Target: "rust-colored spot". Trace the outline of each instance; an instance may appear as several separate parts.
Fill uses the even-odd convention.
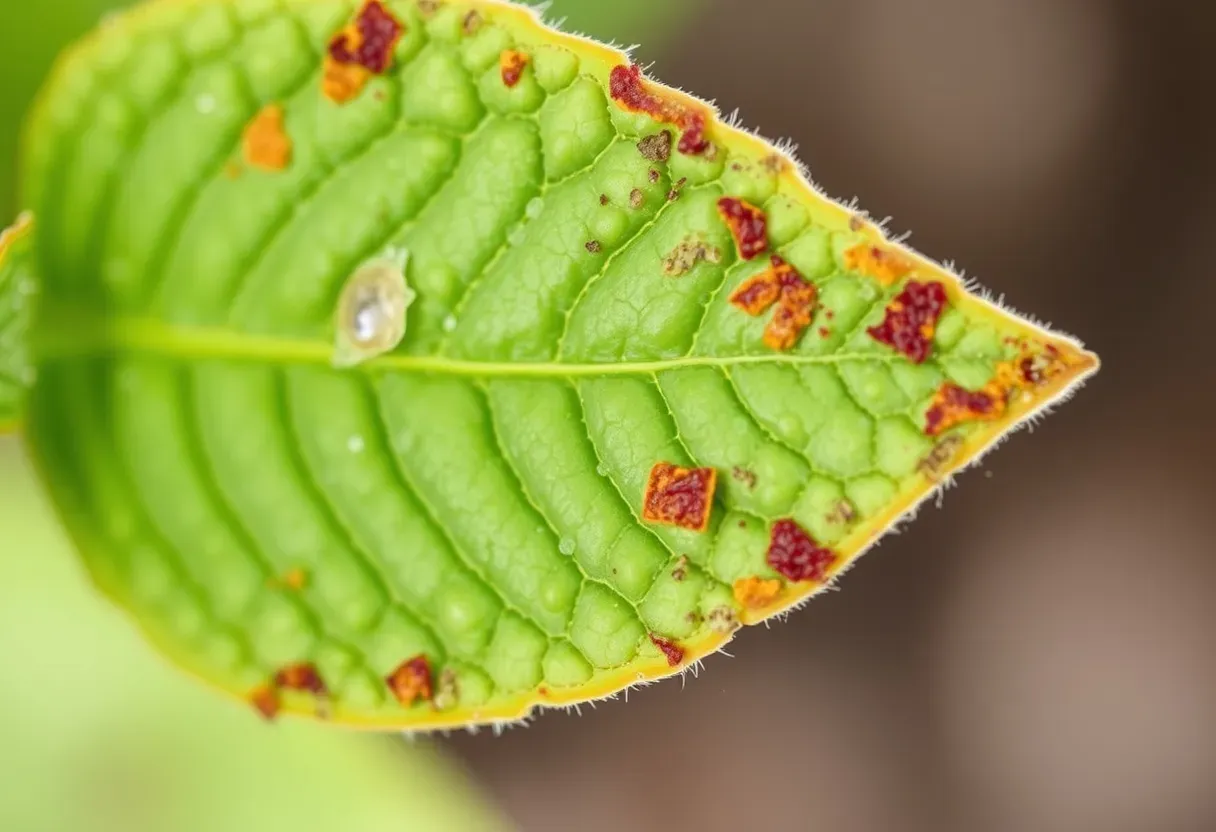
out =
[[[610,203],[609,197],[605,194],[601,194],[599,197],[599,202],[601,206],[606,206]]]
[[[636,144],[642,157],[652,162],[665,162],[669,160],[672,148],[672,137],[670,132],[664,130],[652,135],[646,136]]]
[[[609,88],[612,99],[624,110],[648,115],[657,121],[675,126],[683,131],[677,147],[680,152],[687,155],[701,155],[710,149],[711,144],[706,137],[708,118],[705,108],[688,103],[670,95],[660,95],[653,91],[642,77],[641,70],[637,65],[619,65],[611,70]]]
[[[586,242],[585,247],[588,252],[592,254],[598,254],[602,252],[602,246],[600,242],[595,240]]]
[[[249,695],[250,702],[263,718],[268,721],[273,721],[278,715],[281,709],[280,697],[276,688],[271,685],[259,685]]]
[[[918,463],[917,470],[931,481],[935,482],[939,480],[956,457],[964,442],[964,438],[956,434],[944,437],[936,443],[926,456]]]
[[[913,271],[915,265],[912,260],[902,254],[871,243],[863,243],[848,249],[844,254],[846,270],[857,272],[874,279],[884,286],[891,286]]]
[[[292,157],[292,141],[286,132],[284,124],[284,111],[280,104],[269,104],[262,109],[244,129],[242,143],[244,161],[251,166],[270,171],[281,171],[289,165]]]
[[[999,379],[995,379],[982,389],[971,391],[953,382],[945,382],[938,390],[926,414],[925,434],[935,437],[960,424],[975,421],[990,421],[998,419],[1005,413],[1008,399],[1008,390]]]
[[[297,663],[282,668],[274,676],[274,685],[281,690],[289,690],[310,693],[317,696],[325,696],[328,690],[315,665],[311,663]]]
[[[917,364],[923,363],[930,355],[937,324],[947,305],[946,290],[941,283],[910,281],[903,290],[887,307],[884,321],[877,326],[868,328],[867,332],[874,339],[893,348]]]
[[[671,525],[703,533],[708,526],[717,477],[716,468],[683,468],[667,462],[661,462],[652,467],[644,498],[643,517],[646,522]]]
[[[656,183],[660,180],[661,176],[660,172],[653,168],[648,171],[648,178],[651,183]]]
[[[510,88],[516,86],[521,80],[524,70],[530,62],[530,57],[525,53],[516,50],[506,49],[500,55],[500,73],[503,84]]]
[[[793,266],[775,254],[767,270],[747,280],[732,293],[729,302],[753,317],[766,312],[774,303],[779,304],[764,332],[764,343],[774,350],[785,351],[794,347],[803,334],[811,325],[818,295],[816,287],[804,279]]]
[[[708,618],[708,626],[716,633],[725,635],[733,632],[739,628],[738,616],[735,610],[729,606],[723,605],[711,609]]]
[[[732,475],[735,480],[745,485],[750,489],[755,489],[758,479],[754,471],[740,466],[735,466],[732,470]]]
[[[682,582],[687,578],[690,561],[686,554],[681,554],[677,560],[671,574],[672,578],[677,582]]]
[[[855,215],[855,216],[850,217],[848,225],[849,229],[854,232],[860,232],[864,227],[864,220],[860,217]]]
[[[837,561],[837,555],[829,549],[818,544],[807,531],[792,519],[782,519],[773,524],[766,562],[777,572],[793,582],[824,581],[829,569]]]
[[[783,154],[774,152],[768,154],[761,159],[761,166],[768,172],[777,175],[783,174],[789,169],[790,165],[789,161]]]
[[[683,648],[673,640],[660,636],[654,633],[650,633],[649,637],[651,641],[663,654],[666,658],[669,665],[673,667],[679,666],[684,658],[685,652]]]
[[[433,691],[433,676],[430,661],[423,653],[404,662],[391,674],[386,679],[387,685],[402,706],[409,707],[417,700],[428,701],[432,699]]]
[[[643,207],[645,203],[645,194],[639,189],[636,188],[631,191],[629,198],[629,202],[632,209],[637,210]]]
[[[672,188],[668,191],[667,198],[668,202],[673,202],[679,199],[682,191],[687,182],[687,178],[683,177],[674,184]]]
[[[476,10],[471,10],[466,14],[462,20],[462,32],[466,35],[472,35],[478,33],[484,22],[484,17]]]
[[[736,243],[740,256],[747,260],[754,259],[768,248],[767,233],[767,219],[763,210],[743,200],[724,196],[717,203],[718,213],[729,229]]]
[[[391,66],[394,49],[405,31],[404,25],[378,0],[366,0],[353,21],[331,39],[325,59],[322,84],[324,96],[337,103],[345,103],[358,95],[373,75],[384,74]]]
[[[759,577],[748,577],[734,581],[733,590],[735,600],[747,609],[761,609],[770,605],[781,594],[782,584],[780,580],[774,579],[763,579]]]
[[[721,262],[721,250],[708,244],[700,235],[687,237],[662,259],[662,270],[663,274],[670,277],[681,276],[692,270],[699,262],[704,261],[716,264]]]

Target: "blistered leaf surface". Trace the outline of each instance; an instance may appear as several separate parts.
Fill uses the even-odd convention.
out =
[[[64,60],[33,118],[26,147],[27,203],[36,211],[43,302],[32,332],[39,378],[29,398],[28,431],[41,473],[95,578],[178,661],[272,718],[285,711],[372,726],[433,727],[518,718],[537,705],[573,704],[681,670],[725,644],[739,626],[765,620],[820,591],[946,478],[1097,367],[1079,347],[969,294],[959,279],[816,192],[785,154],[721,122],[708,106],[649,81],[615,51],[543,28],[527,9],[491,2],[195,0],[153,4],[115,22]],[[337,313],[353,274],[380,257],[396,257],[411,295],[405,325],[386,314],[357,320],[392,327],[388,347],[348,366],[333,353],[357,318]],[[249,164],[245,142],[260,117],[257,137],[275,164]]]

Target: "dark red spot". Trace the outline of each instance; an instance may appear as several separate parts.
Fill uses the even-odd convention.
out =
[[[792,582],[824,581],[828,570],[837,560],[837,555],[829,549],[821,546],[799,525],[791,519],[782,519],[773,524],[767,558],[767,564]]]
[[[643,518],[646,522],[671,525],[703,533],[708,526],[717,476],[716,468],[683,468],[663,461],[652,468],[644,497]]]
[[[281,690],[290,690],[309,693],[319,696],[327,695],[327,688],[316,667],[311,663],[299,663],[282,668],[274,675],[274,685]]]
[[[670,666],[675,667],[680,665],[684,658],[685,652],[683,648],[674,641],[656,634],[652,633],[649,636],[651,641],[665,656]]]
[[[947,296],[942,283],[910,281],[902,291],[887,308],[884,321],[878,326],[870,327],[867,331],[874,339],[893,348],[918,364],[923,363],[930,355],[937,324],[947,305]]]
[[[735,240],[740,256],[747,260],[754,259],[768,248],[767,233],[767,220],[764,211],[740,199],[724,197],[717,204],[719,214],[730,230]]]
[[[379,0],[368,0],[361,9],[352,26],[341,32],[330,41],[328,55],[337,63],[359,65],[373,73],[380,74],[386,72],[390,65],[394,48],[405,28],[385,7]]]
[[[418,700],[427,701],[433,697],[433,675],[430,661],[423,653],[404,662],[391,674],[385,679],[388,687],[403,706],[408,707]]]
[[[683,131],[677,149],[687,155],[699,155],[704,153],[712,146],[706,137],[707,119],[703,110],[671,96],[661,96],[649,90],[637,65],[618,65],[610,72],[609,87],[610,95],[621,108],[633,112],[646,114],[658,121],[674,125]]]

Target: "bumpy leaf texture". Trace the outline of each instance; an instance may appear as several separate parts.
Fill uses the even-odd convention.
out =
[[[947,478],[1097,369],[1081,347],[972,295],[958,278],[815,190],[798,166],[774,146],[721,122],[708,105],[647,80],[621,52],[543,27],[531,10],[492,1],[191,0],[153,3],[114,21],[63,60],[30,121],[24,157],[25,199],[39,223],[30,261],[27,230],[13,237],[3,276],[5,311],[17,308],[16,273],[37,262],[40,302],[28,336],[38,380],[29,387],[25,428],[39,471],[95,580],[177,662],[271,716],[292,711],[370,727],[431,728],[518,719],[536,707],[574,704],[681,671],[727,643],[740,626],[763,621],[817,594]],[[345,313],[353,274],[381,276],[394,301]],[[352,361],[336,361],[334,344],[387,338]],[[0,391],[24,360],[8,349]]]

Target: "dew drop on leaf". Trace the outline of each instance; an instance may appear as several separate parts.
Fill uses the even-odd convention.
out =
[[[404,252],[393,252],[387,256],[370,261],[356,270],[344,286],[338,305],[333,365],[339,368],[351,367],[396,349],[404,337],[406,326],[406,312],[416,296],[407,284],[404,273],[408,257]]]

